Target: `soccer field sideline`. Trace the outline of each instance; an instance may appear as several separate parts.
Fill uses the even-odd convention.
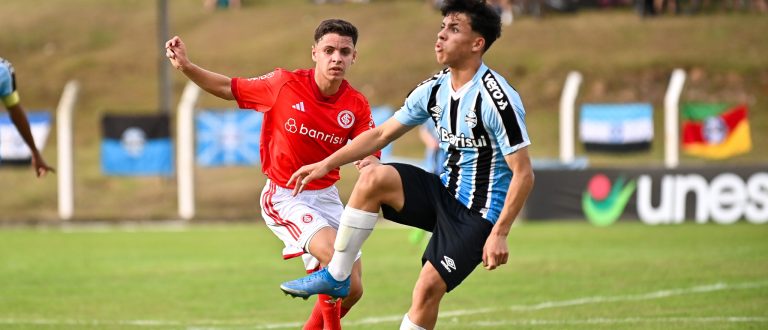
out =
[[[768,316],[755,317],[734,315],[724,316],[692,317],[638,317],[574,319],[567,320],[555,319],[548,319],[477,321],[462,323],[457,317],[504,311],[531,311],[554,308],[560,308],[581,305],[644,300],[661,299],[676,296],[768,287],[768,281],[727,284],[717,283],[686,288],[678,288],[666,289],[640,294],[583,297],[557,301],[547,301],[530,305],[514,305],[501,308],[494,308],[442,311],[439,316],[441,322],[448,322],[452,325],[479,327],[555,325],[587,325],[592,324],[611,325],[641,323],[699,323],[703,324],[722,323],[768,323]],[[161,320],[123,320],[107,321],[103,320],[41,319],[22,319],[0,318],[0,325],[18,326],[23,325],[36,325],[55,326],[59,325],[76,326],[121,326],[152,327],[184,327],[191,329],[223,330],[228,329],[286,329],[300,327],[303,323],[298,322],[280,323],[259,322],[244,320],[223,321],[219,320],[185,321]],[[390,315],[359,319],[345,320],[344,326],[357,326],[399,322],[403,315]]]

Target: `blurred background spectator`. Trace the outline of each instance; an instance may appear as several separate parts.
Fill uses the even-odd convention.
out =
[[[207,10],[214,10],[218,8],[224,9],[228,8],[239,9],[241,4],[239,0],[204,0],[203,6]]]
[[[502,24],[507,25],[511,25],[513,21],[513,15],[512,0],[488,0],[488,3],[495,8],[500,15]]]
[[[439,10],[439,9],[442,5],[443,0],[426,0],[426,3],[434,8],[434,9]]]

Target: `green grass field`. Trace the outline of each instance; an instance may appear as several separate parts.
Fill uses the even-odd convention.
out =
[[[514,227],[509,239],[511,255],[509,264],[492,272],[479,268],[460,287],[445,297],[437,327],[443,329],[756,329],[768,327],[768,227],[743,224],[728,226],[687,224],[676,226],[647,226],[636,223],[623,223],[600,229],[581,222],[527,223]],[[6,229],[0,232],[0,329],[298,329],[314,302],[288,298],[277,289],[280,282],[303,274],[299,261],[281,261],[280,244],[262,224],[215,225],[105,226]],[[406,229],[385,222],[378,227],[364,249],[365,296],[342,323],[348,329],[395,329],[410,303],[410,292],[419,271],[420,248],[408,243]]]

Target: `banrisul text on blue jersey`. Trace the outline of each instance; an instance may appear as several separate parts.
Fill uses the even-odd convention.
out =
[[[461,148],[473,148],[486,147],[488,144],[485,136],[483,136],[478,139],[473,139],[463,134],[463,133],[458,136],[450,132],[444,128],[440,127],[440,138],[441,142],[446,142],[456,147]]]

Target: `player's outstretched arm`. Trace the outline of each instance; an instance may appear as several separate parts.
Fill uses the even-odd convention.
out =
[[[489,270],[493,270],[499,266],[507,263],[509,253],[507,243],[507,237],[512,224],[522,208],[533,186],[534,180],[534,176],[527,148],[527,146],[509,155],[505,156],[505,160],[512,171],[513,175],[508,191],[503,208],[498,219],[484,245],[482,259],[484,267]]]
[[[13,123],[22,137],[22,138],[30,150],[32,155],[32,165],[37,177],[45,176],[49,172],[55,173],[55,169],[51,167],[46,163],[36,147],[27,118],[20,104],[17,104],[12,106],[8,107],[9,114]]]
[[[398,138],[413,127],[404,125],[395,119],[391,117],[382,125],[361,134],[356,137],[349,143],[321,161],[313,164],[303,166],[294,172],[287,183],[288,186],[295,183],[293,194],[294,196],[301,192],[308,183],[316,179],[321,178],[333,169],[360,159],[371,154],[376,151],[381,149],[392,141]]]
[[[194,64],[188,59],[186,47],[180,37],[175,36],[165,43],[166,50],[166,55],[174,67],[183,73],[196,84],[204,90],[218,97],[228,100],[235,100],[231,90],[231,78],[221,74],[206,70]]]

